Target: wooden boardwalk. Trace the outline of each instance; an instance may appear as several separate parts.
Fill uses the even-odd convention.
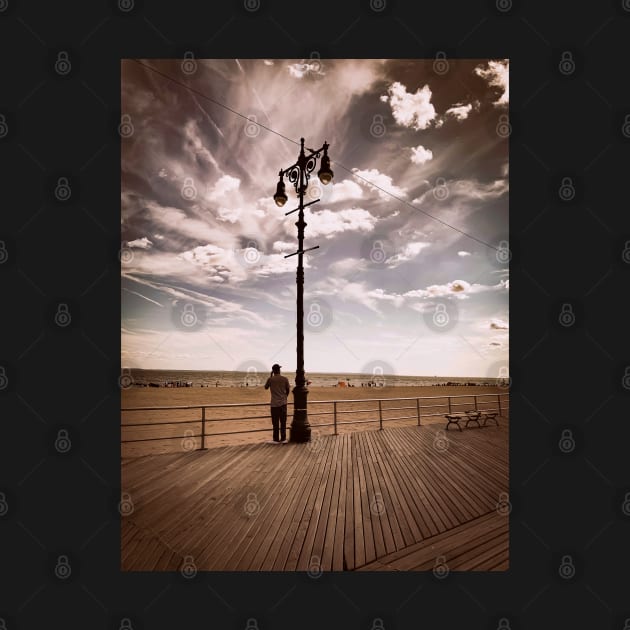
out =
[[[508,517],[498,513],[497,506],[502,494],[508,492],[508,422],[501,418],[501,425],[445,432],[442,425],[415,426],[320,437],[308,444],[262,444],[231,446],[122,460],[122,491],[130,494],[134,511],[121,518],[121,570],[177,570],[192,562],[198,571],[262,571],[431,570],[440,555],[450,570],[504,570],[508,568]]]

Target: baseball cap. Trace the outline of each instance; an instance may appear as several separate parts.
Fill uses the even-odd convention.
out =
[[[281,367],[278,363],[272,365],[272,370],[276,370],[281,368],[282,366]]]

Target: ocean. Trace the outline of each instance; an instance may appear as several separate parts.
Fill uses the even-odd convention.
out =
[[[254,370],[249,372],[225,371],[147,370],[133,368],[129,370],[123,370],[123,374],[131,374],[134,386],[174,386],[209,387],[262,387],[270,372],[261,373]],[[501,379],[486,377],[452,377],[430,376],[411,376],[384,374],[338,373],[325,373],[314,372],[305,374],[310,387],[328,387],[338,385],[360,387],[362,383],[367,386],[369,382],[376,386],[418,386],[455,385],[498,385]],[[295,380],[295,372],[282,372],[293,385]]]

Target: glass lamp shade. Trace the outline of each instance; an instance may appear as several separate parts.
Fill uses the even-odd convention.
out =
[[[284,206],[287,200],[287,196],[285,192],[285,185],[283,181],[279,181],[278,183],[276,192],[273,197],[276,205],[280,207]]]

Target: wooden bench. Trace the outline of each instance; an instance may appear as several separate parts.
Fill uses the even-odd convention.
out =
[[[487,411],[487,412],[475,410],[469,410],[462,413],[453,413],[445,414],[447,421],[446,430],[448,430],[451,424],[455,424],[461,432],[460,421],[464,419],[466,422],[465,427],[467,428],[470,422],[476,422],[479,428],[482,426],[479,420],[483,420],[483,426],[486,426],[488,420],[494,420],[497,426],[499,424],[497,419],[498,411]]]

